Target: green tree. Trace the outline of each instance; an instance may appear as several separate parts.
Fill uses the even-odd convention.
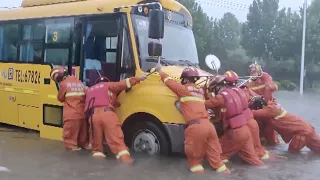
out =
[[[244,23],[242,33],[243,33],[242,46],[247,50],[250,55],[257,57],[263,57],[270,58],[274,50],[275,38],[275,31],[276,29],[275,22],[278,16],[278,8],[279,0],[254,0],[252,5],[250,5],[249,10],[247,17],[247,21]]]
[[[273,57],[277,60],[297,59],[300,58],[301,53],[301,49],[302,27],[302,23],[301,18],[299,14],[295,12],[292,12],[290,8],[286,9],[284,8],[279,11],[279,15],[275,23],[277,28],[276,27],[275,47],[273,55]]]
[[[310,6],[308,7],[307,12],[307,18],[306,39],[306,51],[305,62],[305,66],[307,70],[306,75],[307,80],[305,85],[309,84],[308,87],[312,86],[313,81],[315,81],[320,75],[320,35],[319,37],[320,31],[320,21],[319,23],[320,15],[319,9],[320,7],[320,0],[313,0]],[[303,12],[301,8],[301,17]]]
[[[193,20],[193,30],[196,42],[200,64],[201,67],[206,67],[204,61],[206,55],[212,53],[213,49],[213,23],[212,18],[209,18],[203,11],[200,5],[193,0],[180,0],[181,5],[182,4],[188,9],[192,16]]]
[[[214,38],[214,42],[219,44],[226,50],[234,50],[239,47],[240,39],[240,25],[239,21],[235,16],[234,14],[228,12],[224,14],[223,18],[222,18],[215,23],[214,30],[217,33],[213,33],[218,35]]]
[[[242,60],[241,58],[237,59],[233,59],[234,57],[237,58],[237,53],[239,53],[240,49],[240,38],[241,30],[240,32],[241,27],[239,22],[235,15],[231,13],[225,13],[223,17],[219,20],[216,19],[214,22],[213,42],[214,46],[213,50],[215,55],[219,57],[221,59],[222,63],[223,70],[226,70],[228,68],[235,68],[233,67],[237,65],[233,63],[233,60]]]

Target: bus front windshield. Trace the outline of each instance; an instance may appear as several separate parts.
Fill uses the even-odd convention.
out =
[[[162,51],[162,58],[165,60],[170,61],[170,64],[175,65],[181,64],[181,62],[188,61],[189,65],[198,65],[199,64],[197,51],[194,36],[192,30],[184,27],[180,25],[172,24],[174,23],[165,22],[164,27],[164,38],[160,40],[163,48]],[[143,66],[144,61],[148,58],[148,43],[155,40],[148,38],[148,29],[149,24],[148,17],[145,17],[136,15],[132,15],[134,27],[136,32],[138,43],[140,58],[142,61],[142,68],[145,69]]]

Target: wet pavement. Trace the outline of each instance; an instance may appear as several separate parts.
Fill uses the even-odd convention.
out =
[[[61,142],[41,139],[37,133],[20,130],[13,130],[3,126],[0,130],[0,179],[5,180],[103,180],[107,179],[118,180],[134,179],[145,180],[186,180],[190,179],[209,180],[213,179],[250,180],[318,180],[320,175],[320,156],[311,152],[306,148],[299,154],[293,155],[286,153],[287,145],[282,143],[280,146],[267,148],[272,152],[288,157],[288,160],[280,160],[272,162],[266,162],[267,169],[261,169],[244,164],[240,159],[234,159],[226,165],[231,169],[232,175],[228,176],[220,175],[216,173],[205,163],[206,171],[204,175],[194,175],[190,174],[186,166],[186,161],[185,157],[178,155],[169,158],[165,157],[153,157],[143,156],[135,154],[136,163],[133,167],[121,164],[111,155],[105,160],[96,160],[92,158],[88,152],[69,152],[65,150]],[[320,95],[312,94],[307,94],[300,98],[298,92],[279,92],[275,95],[282,105],[292,113],[302,117],[316,127],[317,132],[320,132],[320,122],[318,116]]]

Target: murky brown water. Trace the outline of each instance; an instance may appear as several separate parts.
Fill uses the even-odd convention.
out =
[[[271,151],[288,157],[288,160],[280,160],[272,162],[266,162],[268,169],[260,169],[244,164],[240,159],[235,159],[227,164],[233,174],[229,176],[218,175],[206,164],[206,174],[198,176],[190,174],[186,166],[186,159],[182,156],[178,156],[167,158],[159,158],[134,155],[136,161],[135,165],[131,167],[118,163],[112,155],[106,160],[96,160],[92,158],[88,152],[81,152],[73,153],[65,151],[61,142],[40,139],[38,134],[31,132],[15,131],[5,128],[0,128],[0,166],[8,168],[11,172],[2,172],[2,167],[0,167],[0,179],[5,180],[103,180],[107,179],[118,180],[134,179],[143,180],[184,180],[193,179],[208,180],[212,179],[251,180],[318,180],[320,176],[320,156],[311,152],[306,148],[299,154],[293,155],[286,153],[287,145],[282,144],[274,148],[268,148]],[[320,95],[306,95],[302,98],[295,92],[279,92],[277,95],[278,100],[292,113],[299,115],[313,124],[316,128],[320,133],[320,121],[318,117]]]

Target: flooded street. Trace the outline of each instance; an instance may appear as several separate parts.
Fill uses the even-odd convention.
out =
[[[65,150],[62,143],[55,141],[40,139],[37,133],[32,133],[19,130],[12,130],[4,127],[0,129],[0,167],[0,179],[5,180],[103,180],[107,179],[118,180],[132,179],[147,180],[171,180],[202,179],[207,180],[211,179],[264,180],[318,180],[320,175],[320,156],[309,151],[309,149],[304,149],[300,154],[292,155],[286,153],[287,145],[282,144],[274,148],[267,148],[272,152],[282,155],[287,156],[289,160],[280,160],[272,162],[266,162],[268,169],[259,169],[245,164],[238,159],[234,159],[227,164],[231,171],[232,175],[226,176],[217,174],[205,163],[206,171],[204,175],[193,175],[188,171],[185,157],[181,156],[176,156],[168,158],[163,157],[159,158],[134,155],[136,162],[132,167],[118,163],[113,155],[105,160],[94,160],[87,151],[72,153]],[[277,98],[287,110],[302,117],[316,127],[317,132],[320,133],[320,124],[318,116],[320,95],[308,94],[300,99],[298,92],[278,92],[276,95]]]

